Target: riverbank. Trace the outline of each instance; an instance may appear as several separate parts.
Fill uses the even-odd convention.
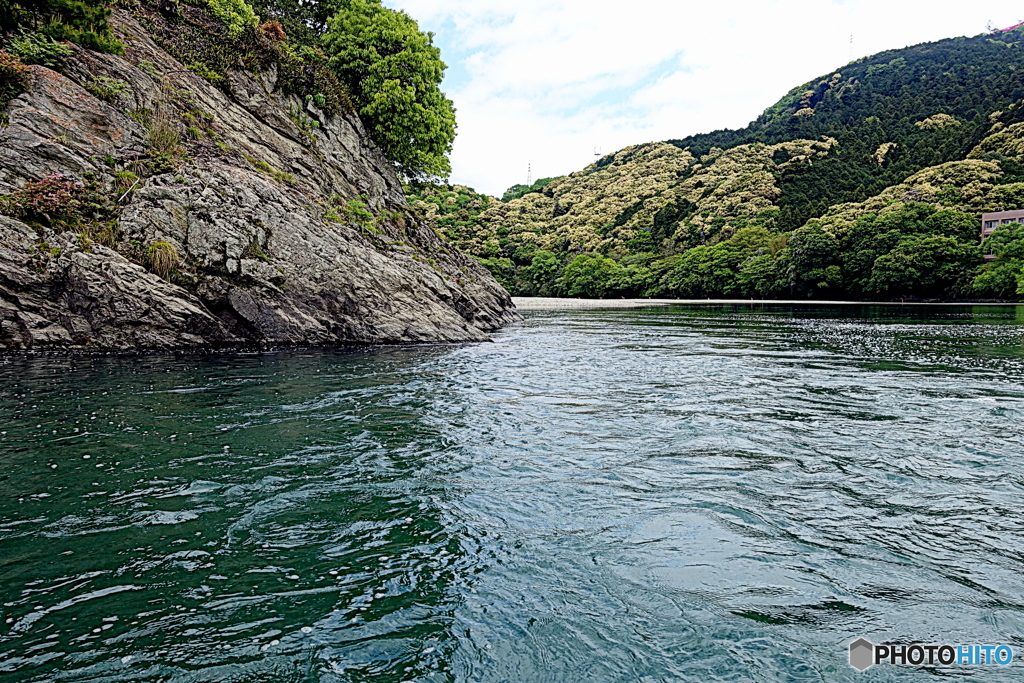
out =
[[[620,309],[682,305],[809,305],[813,306],[832,305],[859,305],[902,306],[912,305],[937,306],[991,305],[996,306],[1013,306],[1024,305],[1016,302],[913,302],[863,301],[779,300],[747,299],[587,299],[544,297],[512,297],[514,305],[520,311],[543,310]]]

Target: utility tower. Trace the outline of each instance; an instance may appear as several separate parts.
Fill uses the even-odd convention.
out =
[[[533,185],[532,184],[532,168],[531,164],[528,164],[528,172],[526,184],[528,187]]]

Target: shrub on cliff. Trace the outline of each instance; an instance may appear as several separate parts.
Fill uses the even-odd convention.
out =
[[[20,189],[9,195],[0,197],[0,213],[34,224],[44,225],[60,229],[78,229],[90,222],[105,220],[117,209],[104,193],[101,185],[93,179],[87,178],[83,181],[55,172],[39,180],[27,183]]]
[[[215,17],[226,27],[229,36],[236,37],[247,29],[256,27],[259,22],[253,7],[243,0],[206,0],[206,4],[211,14]]]
[[[19,58],[25,64],[36,64],[52,69],[57,69],[61,66],[63,59],[71,53],[72,49],[68,44],[57,41],[44,34],[33,32],[27,32],[12,40],[8,46],[7,51]]]
[[[447,177],[451,170],[447,156],[451,150],[456,128],[454,106],[438,88],[446,67],[432,41],[433,34],[421,32],[416,22],[405,13],[383,7],[378,0],[345,0],[336,15],[329,20],[324,42],[331,69],[352,95],[361,117],[375,142],[407,178]]]
[[[34,30],[53,39],[70,41],[90,49],[102,52],[119,53],[123,50],[123,45],[113,37],[109,23],[111,11],[109,0],[6,0],[0,3],[0,32],[12,32],[19,29]]]
[[[4,108],[11,100],[27,90],[30,84],[30,76],[28,68],[15,56],[0,49],[0,109]]]

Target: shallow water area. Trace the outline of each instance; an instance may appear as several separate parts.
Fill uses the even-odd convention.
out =
[[[98,357],[4,356],[0,363],[0,682],[613,681],[759,681],[1020,680],[1024,660],[1024,307],[767,306],[754,304],[525,313],[526,321],[495,335],[494,344],[192,356]],[[873,641],[1010,645],[1016,656],[1008,667],[877,666],[859,674],[847,665],[847,644],[862,635]]]

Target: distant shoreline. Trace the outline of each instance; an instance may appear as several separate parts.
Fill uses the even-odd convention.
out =
[[[543,297],[512,297],[513,302],[519,311],[614,309],[626,309],[680,305],[787,305],[900,306],[1024,306],[1024,302],[910,302],[876,301],[814,300],[715,299],[586,299]]]

